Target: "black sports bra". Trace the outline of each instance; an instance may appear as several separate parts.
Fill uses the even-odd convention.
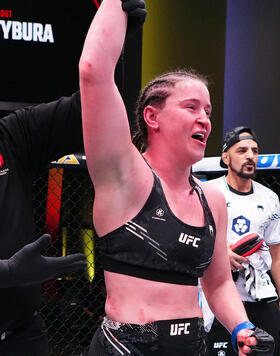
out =
[[[164,194],[159,177],[153,171],[154,181],[152,190],[143,208],[134,218],[115,230],[100,238],[99,242],[102,265],[105,270],[150,280],[185,285],[198,285],[198,279],[211,262],[215,241],[216,229],[214,220],[205,197],[200,187],[196,184],[194,189],[198,195],[204,210],[206,225],[202,227],[197,227],[186,224],[177,218],[170,209]]]

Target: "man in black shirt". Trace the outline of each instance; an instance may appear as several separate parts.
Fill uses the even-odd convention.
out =
[[[35,179],[43,168],[50,162],[70,153],[83,152],[80,100],[80,95],[78,91],[70,97],[63,97],[56,101],[18,110],[1,119],[0,120],[0,214],[1,218],[0,229],[0,258],[5,276],[5,270],[14,275],[13,270],[19,262],[26,266],[25,254],[31,254],[31,261],[35,261],[34,270],[38,263],[44,270],[42,275],[31,275],[29,280],[14,280],[9,288],[0,284],[0,356],[45,356],[48,352],[48,346],[46,330],[38,312],[41,296],[41,286],[39,282],[54,276],[56,268],[49,268],[56,260],[43,260],[39,250],[43,249],[49,242],[49,237],[44,236],[33,245],[25,246],[35,241],[32,200],[32,186]],[[84,257],[78,256],[77,258],[84,266]],[[74,261],[64,261],[71,266]]]

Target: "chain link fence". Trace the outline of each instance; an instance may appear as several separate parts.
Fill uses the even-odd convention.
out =
[[[100,264],[95,232],[92,223],[92,207],[94,196],[94,190],[85,165],[79,164],[74,155],[64,157],[64,165],[54,164],[35,181],[33,191],[34,216],[38,235],[48,232],[53,236],[53,244],[44,254],[51,256],[58,256],[81,252],[87,255],[87,271],[83,271],[45,282],[42,287],[43,298],[41,312],[47,326],[49,337],[50,356],[86,356],[92,336],[104,315],[105,291],[103,273]]]
[[[84,162],[72,155],[62,159],[63,164],[54,164],[39,177],[34,184],[34,215],[38,235],[47,232],[53,236],[53,245],[45,254],[52,256],[59,256],[79,252],[86,253],[88,265],[87,271],[74,274],[45,282],[42,287],[43,297],[41,313],[47,325],[49,336],[50,356],[86,356],[89,345],[93,334],[100,323],[104,315],[105,291],[103,273],[99,259],[98,244],[92,223],[92,207],[94,196],[94,190]],[[256,180],[280,194],[280,170],[258,170]],[[224,174],[224,172],[209,172],[205,171],[198,174],[199,178],[212,179]]]

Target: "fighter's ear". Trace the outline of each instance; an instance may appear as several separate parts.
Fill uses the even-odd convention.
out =
[[[230,165],[229,164],[229,155],[227,151],[225,152],[223,152],[221,157],[226,166]]]
[[[156,107],[149,105],[147,106],[146,106],[143,112],[143,116],[145,121],[147,125],[151,130],[158,131],[159,127],[158,116],[158,110]]]

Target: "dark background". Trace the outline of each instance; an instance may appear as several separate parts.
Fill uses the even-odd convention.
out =
[[[93,16],[98,8],[92,0],[73,1],[63,0],[36,1],[32,0],[1,0],[0,10],[11,10],[11,18],[0,17],[0,21],[14,21],[32,23],[51,24],[54,38],[54,43],[48,42],[17,40],[12,39],[12,26],[9,33],[9,39],[4,39],[4,35],[0,24],[0,61],[1,75],[0,98],[0,115],[3,116],[11,110],[24,106],[54,100],[63,95],[70,95],[79,88],[78,65],[85,37]],[[126,45],[125,50],[116,71],[116,80],[127,104],[129,116],[132,117],[133,104],[140,89],[141,77],[141,31],[133,41],[129,41]]]
[[[259,0],[229,0],[227,7],[226,45],[225,68],[224,113],[223,117],[224,125],[224,130],[245,123],[255,130],[260,139],[260,150],[264,153],[279,153],[280,109],[280,93],[279,89],[280,75],[279,61],[280,57],[280,0],[274,0],[265,1]]]
[[[54,43],[47,42],[16,40],[11,39],[12,28],[8,40],[4,39],[1,26],[0,25],[1,67],[1,84],[0,95],[1,101],[31,102],[36,103],[55,99],[62,95],[69,95],[78,88],[78,63],[84,39],[91,20],[92,14],[96,10],[93,1],[85,0],[79,2],[63,0],[36,1],[32,0],[21,1],[17,0],[1,0],[1,9],[7,9],[12,10],[12,17],[7,19],[1,17],[1,20],[48,24],[52,25]]]
[[[250,125],[260,137],[260,152],[265,153],[278,153],[279,110],[279,92],[278,85],[280,77],[279,65],[280,49],[280,0],[183,0],[147,0],[148,15],[143,34],[143,48],[139,35],[125,46],[124,71],[120,65],[116,76],[120,87],[124,88],[124,96],[132,124],[133,118],[134,102],[140,88],[155,76],[163,72],[184,66],[194,68],[209,77],[211,84],[210,89],[213,108],[212,122],[213,126],[206,153],[207,156],[219,155],[223,133],[237,125]],[[51,0],[47,2],[31,0],[1,0],[0,10],[12,10],[11,18],[0,17],[0,21],[12,21],[51,24],[55,43],[47,43],[10,39],[4,39],[0,24],[0,66],[1,70],[0,103],[0,115],[4,115],[10,110],[27,104],[53,100],[63,95],[69,95],[78,89],[78,63],[86,33],[92,17],[96,10],[96,6],[92,0],[85,0],[78,2],[62,0]]]

